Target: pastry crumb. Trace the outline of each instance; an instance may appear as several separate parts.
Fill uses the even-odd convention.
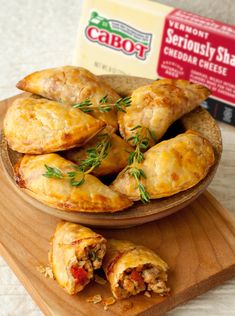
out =
[[[101,285],[103,285],[107,283],[107,281],[101,277],[97,275],[95,275],[95,282]]]
[[[104,299],[104,303],[106,306],[115,304],[116,302],[115,298],[113,297],[109,297],[106,299]]]
[[[145,296],[151,298],[151,295],[147,290],[144,294]]]
[[[103,299],[101,295],[99,294],[97,294],[93,296],[87,298],[86,301],[87,302],[95,304],[102,303],[104,306],[104,310],[108,310],[108,306],[113,304],[117,302],[116,301],[114,297],[110,297]]]
[[[53,273],[51,268],[50,266],[46,266],[41,264],[42,265],[40,265],[36,267],[37,271],[38,271],[42,274],[47,278],[55,279],[54,278]]]
[[[106,311],[108,310],[108,306],[112,305],[116,303],[116,299],[113,297],[110,297],[103,299],[102,303],[104,304],[104,310]]]
[[[100,303],[102,300],[102,298],[100,294],[97,294],[93,296],[88,298],[86,301],[88,302],[92,302],[94,304]]]

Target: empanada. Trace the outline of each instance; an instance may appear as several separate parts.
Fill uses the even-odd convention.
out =
[[[62,221],[58,224],[52,240],[52,245],[49,254],[49,259],[51,264],[53,275],[60,286],[65,289],[66,292],[71,295],[80,292],[93,278],[95,269],[99,269],[101,267],[102,261],[106,251],[106,241],[104,237],[83,226],[69,222]]]
[[[131,146],[125,141],[120,137],[115,134],[111,134],[109,139],[110,143],[110,147],[108,150],[108,155],[102,161],[99,167],[97,167],[91,172],[96,176],[102,176],[110,174],[118,173],[126,166],[128,162],[129,152],[133,150]],[[77,149],[77,148],[70,150],[65,153],[66,158],[78,164],[78,165],[87,158],[87,150],[94,148],[102,141],[102,132],[90,140],[86,145],[82,147]]]
[[[73,163],[56,154],[46,154],[44,155],[25,155],[19,163],[15,167],[15,179],[19,186],[27,193],[36,199],[52,207],[66,211],[91,212],[117,212],[130,206],[133,204],[126,197],[114,191],[104,184],[94,176],[86,173],[83,185],[77,186],[73,186],[70,181],[68,172],[72,172],[76,171],[76,177],[78,181],[82,177],[82,173],[76,170]],[[45,176],[47,171],[46,166],[54,168],[57,174],[62,174],[63,176],[56,178],[49,178]]]
[[[107,244],[107,251],[105,256],[103,265],[107,278],[110,283],[113,295],[118,299],[123,299],[144,291],[152,291],[161,295],[167,294],[169,290],[166,285],[168,265],[153,251],[143,246],[137,245],[129,241],[110,239]]]
[[[128,139],[136,133],[136,131],[131,129],[139,125],[148,129],[150,132],[155,134],[155,141],[158,141],[164,134],[170,125],[175,121],[198,106],[199,104],[209,96],[209,90],[202,85],[191,83],[185,80],[162,79],[152,83],[152,84],[140,87],[135,90],[134,91],[131,96],[131,105],[126,109],[126,113],[118,112],[118,119],[120,132],[124,139]],[[154,142],[149,135],[144,135],[150,138],[150,146],[154,145]]]
[[[207,175],[209,168],[213,165],[215,160],[213,148],[209,141],[202,137],[200,134],[193,131],[187,131],[187,132],[179,135],[174,138],[161,142],[151,148],[145,153],[143,162],[136,165],[136,167],[142,169],[146,177],[141,178],[141,182],[152,199],[170,196],[190,188],[198,183]],[[130,170],[125,171],[125,168],[117,177],[112,184],[111,188],[118,192],[124,194],[133,200],[139,200],[140,196],[136,181],[134,177],[130,175]]]
[[[49,153],[51,152],[69,149],[75,147],[81,146],[100,131],[105,126],[104,122],[96,119],[85,113],[66,104],[62,104],[57,102],[41,98],[28,97],[16,99],[8,110],[4,119],[4,133],[9,145],[12,149],[22,153],[35,154]]]
[[[25,78],[18,82],[17,87],[22,90],[43,96],[43,97],[72,105],[80,103],[88,99],[95,105],[99,105],[100,100],[106,95],[109,103],[112,103],[119,99],[119,95],[108,85],[103,81],[87,70],[81,67],[65,66],[64,67],[54,68],[35,72],[25,77]],[[105,122],[113,131],[118,129],[116,110],[112,110],[106,113],[102,113],[96,109],[95,111],[88,113]]]

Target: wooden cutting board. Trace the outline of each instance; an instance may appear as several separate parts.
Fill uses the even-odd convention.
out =
[[[141,295],[121,301],[111,306],[105,312],[102,304],[95,304],[86,302],[87,298],[96,294],[101,294],[104,299],[111,296],[108,284],[100,285],[94,282],[87,287],[81,294],[74,296],[69,296],[51,279],[47,279],[35,269],[41,264],[47,264],[47,254],[49,247],[49,240],[59,219],[36,210],[20,198],[12,189],[5,178],[1,169],[0,174],[1,187],[0,194],[0,252],[36,302],[46,315],[159,315],[223,282],[235,275],[235,220],[207,191],[189,206],[178,212],[161,220],[128,229],[116,230],[99,230],[104,236],[130,240],[144,245],[155,250],[170,265],[169,284],[172,290],[170,297],[162,298],[154,294],[151,298]]]
[[[0,252],[36,302],[46,315],[155,315],[159,315],[223,282],[235,275],[235,220],[207,191],[189,206],[175,214],[155,222],[132,228],[117,230],[99,230],[104,236],[130,240],[144,245],[156,251],[170,265],[169,284],[172,290],[170,297],[163,298],[153,295],[151,299],[141,294],[128,300],[121,301],[111,306],[105,312],[102,304],[95,305],[85,301],[89,297],[96,294],[101,294],[104,299],[111,296],[108,284],[102,286],[95,283],[90,284],[83,292],[76,296],[68,296],[52,279],[47,279],[37,271],[37,267],[41,264],[47,265],[47,254],[49,247],[49,240],[58,221],[56,218],[41,212],[21,199],[13,189],[4,175],[0,166],[0,179],[1,183],[0,196]],[[3,114],[10,103],[11,99],[1,103],[0,112],[0,127],[1,127]]]

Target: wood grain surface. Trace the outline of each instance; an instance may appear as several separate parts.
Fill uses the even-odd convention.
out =
[[[146,313],[150,315],[160,314],[220,283],[235,274],[235,226],[227,214],[220,216],[225,211],[207,194],[203,196],[179,213],[160,221],[130,229],[124,229],[120,231],[103,231],[105,236],[118,238],[129,239],[135,242],[139,242],[155,250],[168,262],[171,269],[169,284],[172,289],[172,295],[167,298],[161,298],[154,296],[150,299],[142,295],[117,303],[110,307],[108,311],[104,311],[102,305],[95,305],[86,302],[86,298],[100,292],[104,298],[111,295],[108,284],[104,287],[96,284],[89,285],[85,291],[78,296],[71,297],[62,291],[53,280],[46,279],[35,268],[41,264],[47,264],[47,253],[49,246],[49,241],[58,220],[54,217],[42,213],[22,200],[9,185],[1,169],[1,180],[2,186],[0,194],[0,228],[2,233],[0,238],[0,251],[21,281],[45,314],[49,315],[92,314],[134,315]],[[2,103],[0,108],[3,114],[12,101],[11,99]],[[215,218],[217,222],[216,228],[214,224]]]
[[[0,252],[42,310],[47,315],[69,315],[73,314],[84,315],[144,315],[159,315],[221,283],[235,274],[235,221],[212,196],[207,193],[202,195],[189,206],[177,213],[159,221],[133,228],[116,231],[108,230],[100,231],[104,236],[131,240],[156,250],[163,259],[167,261],[170,267],[169,280],[169,285],[172,289],[171,295],[166,298],[160,298],[155,295],[151,298],[140,295],[117,303],[109,307],[108,311],[104,311],[102,304],[95,305],[86,301],[87,297],[100,293],[105,298],[112,296],[108,285],[102,286],[95,283],[90,285],[79,295],[70,297],[59,288],[55,281],[46,278],[35,269],[41,264],[47,264],[47,252],[49,248],[49,240],[58,221],[56,218],[40,212],[25,202],[14,192],[4,176],[1,168],[0,177],[1,181],[0,202]],[[5,110],[9,103],[0,108]]]
[[[42,310],[47,315],[159,315],[232,277],[235,273],[235,222],[229,213],[208,193],[202,195],[188,207],[164,219],[140,226],[121,230],[99,230],[104,236],[130,240],[144,245],[156,251],[162,258],[168,262],[170,268],[169,277],[169,285],[172,290],[170,297],[164,298],[154,295],[150,298],[140,295],[127,300],[120,301],[109,307],[108,311],[104,311],[102,304],[94,304],[86,302],[87,297],[100,293],[104,299],[111,296],[109,285],[99,285],[93,282],[81,294],[74,296],[69,296],[60,288],[54,280],[47,279],[37,271],[36,266],[48,263],[47,254],[49,247],[49,241],[57,223],[58,219],[37,210],[25,202],[14,192],[6,181],[1,172],[0,211],[0,252]]]

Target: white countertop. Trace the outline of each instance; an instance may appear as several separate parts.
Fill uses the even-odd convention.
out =
[[[0,99],[4,99],[18,93],[15,87],[16,82],[25,75],[33,71],[49,67],[71,64],[79,17],[83,0],[49,0],[45,1],[23,0],[0,0],[0,82]],[[235,315],[235,278],[222,285],[171,311],[168,315],[181,316],[198,316]],[[42,315],[39,309],[2,258],[0,256],[0,316],[37,316]],[[224,148],[222,160],[217,174],[210,187],[210,191],[215,194],[222,204],[235,214],[235,128],[221,124]],[[223,21],[228,23],[235,24],[235,0],[229,0],[160,0],[161,3],[168,4]]]

